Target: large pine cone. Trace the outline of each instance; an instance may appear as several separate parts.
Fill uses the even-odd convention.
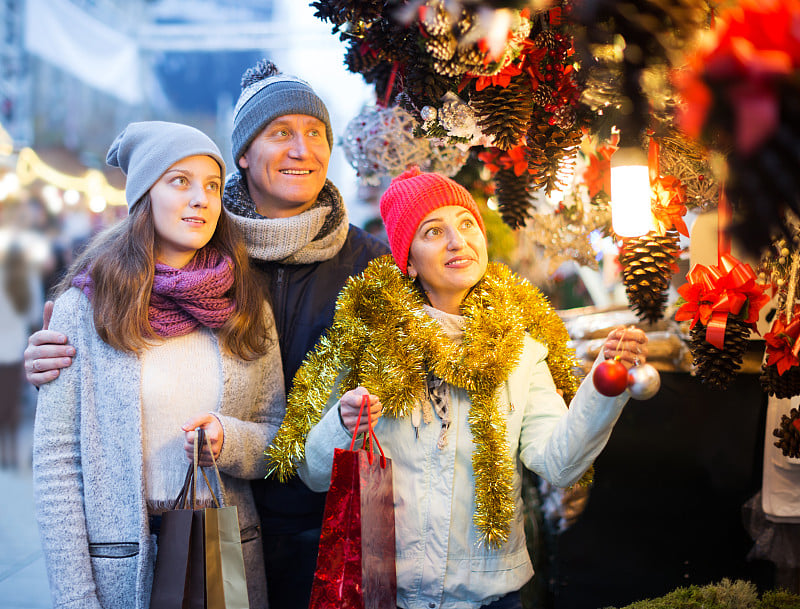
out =
[[[571,174],[572,167],[576,161],[578,149],[582,136],[580,128],[575,124],[570,128],[565,129],[557,124],[549,124],[545,111],[538,106],[533,110],[531,125],[526,135],[527,157],[532,187],[544,189],[548,195],[554,190],[560,190],[566,186],[563,176]]]
[[[500,169],[494,177],[495,185],[495,192],[498,203],[498,208],[504,222],[513,229],[520,228],[526,224],[527,219],[531,217],[532,198],[528,189],[529,178],[527,173],[517,177],[512,170]]]
[[[382,61],[380,53],[375,51],[365,43],[361,45],[361,41],[356,41],[353,45],[349,47],[345,55],[344,64],[350,72],[358,74],[364,74],[376,68]]]
[[[690,335],[690,349],[693,357],[693,361],[697,374],[703,383],[715,389],[726,389],[738,370],[748,346],[750,331],[749,325],[739,318],[729,316],[726,325],[723,349],[719,349],[706,341],[706,326],[699,322],[692,328]]]
[[[526,76],[512,78],[507,87],[492,86],[472,93],[470,100],[473,108],[478,118],[478,122],[483,132],[494,136],[494,146],[504,150],[509,150],[519,145],[530,125],[533,106],[530,81]]]
[[[413,65],[408,67],[403,79],[403,95],[398,98],[398,102],[408,111],[419,118],[419,112],[425,106],[432,106],[436,107],[440,105],[442,96],[451,88],[451,80],[440,75],[426,66]]]
[[[626,293],[631,307],[641,320],[654,323],[662,318],[667,299],[667,292],[680,250],[678,232],[670,229],[664,236],[651,232],[641,237],[624,238],[619,257]]]
[[[788,416],[782,414],[780,426],[773,431],[773,435],[779,439],[773,444],[782,451],[783,455],[792,458],[800,458],[800,431],[794,424],[800,417],[800,413],[797,408],[792,408]]]
[[[775,365],[770,365],[762,364],[762,373],[759,378],[762,389],[767,393],[778,398],[790,398],[800,394],[800,366],[795,366],[790,368],[780,375]]]

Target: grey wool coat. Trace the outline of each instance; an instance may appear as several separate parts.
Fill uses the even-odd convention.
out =
[[[34,489],[36,510],[55,609],[148,609],[155,555],[154,537],[150,533],[144,493],[140,389],[141,367],[137,355],[116,350],[101,340],[94,328],[91,303],[82,292],[72,287],[57,300],[50,328],[65,333],[76,350],[74,361],[56,380],[40,388],[34,432]],[[285,407],[282,369],[274,323],[270,323],[273,347],[264,357],[248,362],[221,352],[221,361],[222,399],[217,415],[224,429],[223,446],[218,461],[226,504],[238,507],[251,609],[267,609],[260,534],[255,535],[259,522],[248,480],[266,476],[263,452],[281,423]],[[198,374],[215,373],[198,361]]]

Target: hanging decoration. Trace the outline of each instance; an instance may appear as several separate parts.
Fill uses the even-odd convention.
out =
[[[594,153],[587,154],[588,164],[583,175],[583,180],[586,186],[590,200],[596,206],[606,206],[610,205],[611,185],[611,156],[618,150],[619,134],[612,134],[609,142],[599,145]]]
[[[790,458],[800,458],[800,411],[796,408],[791,408],[789,414],[782,415],[779,427],[773,430],[773,436],[779,439],[774,442],[774,446],[780,449],[783,455]]]
[[[598,268],[597,254],[592,246],[590,235],[593,231],[605,229],[609,223],[608,211],[585,206],[579,200],[562,206],[556,211],[543,211],[532,215],[532,221],[522,228],[519,233],[520,247],[537,249],[541,255],[536,258],[547,262],[548,275],[552,275],[564,262],[573,261],[579,265],[594,269]]]
[[[481,3],[428,0],[399,5],[393,3],[322,0],[313,3],[317,17],[331,23],[347,47],[345,62],[349,70],[362,74],[367,82],[375,85],[376,98],[388,109],[399,105],[417,121],[412,133],[442,145],[483,148],[493,154],[522,154],[525,170],[511,173],[500,167],[496,179],[496,196],[505,221],[515,229],[524,225],[531,215],[531,191],[542,189],[549,193],[562,188],[571,178],[583,130],[589,126],[591,115],[580,103],[580,88],[572,40],[563,19],[561,5],[536,10],[529,7],[488,8]],[[368,153],[361,176],[393,174],[394,170],[380,166],[394,157]],[[363,119],[350,124],[346,138],[357,158],[365,138]]]
[[[769,394],[779,398],[790,398],[796,395],[800,395],[800,361],[798,357],[800,350],[800,341],[797,340],[800,335],[800,307],[795,307],[788,323],[785,316],[781,314],[776,315],[769,333],[764,334],[766,345],[766,360],[762,365],[762,373],[760,377],[760,382],[763,390]]]
[[[749,264],[742,263],[728,253],[722,253],[717,266],[696,264],[687,275],[688,282],[678,288],[683,303],[675,314],[676,321],[690,321],[690,347],[696,372],[703,382],[716,389],[724,389],[729,385],[740,365],[747,346],[751,330],[755,330],[760,310],[768,301],[767,287],[757,283],[755,274]]]
[[[720,14],[715,21],[708,43],[690,57],[687,68],[675,75],[683,102],[679,123],[685,133],[726,156],[727,170],[726,192],[735,213],[731,231],[743,248],[757,256],[780,234],[790,235],[791,231],[786,222],[786,212],[800,213],[800,173],[798,165],[800,141],[800,31],[797,27],[800,11],[800,0],[777,1],[746,0]]]
[[[662,175],[672,176],[680,182],[684,190],[684,203],[688,210],[709,211],[716,207],[719,196],[719,182],[711,166],[708,154],[703,150],[701,146],[685,137],[676,129],[670,125],[658,139],[660,143],[660,171]]]
[[[642,321],[654,323],[661,319],[667,302],[668,291],[672,276],[677,270],[676,262],[680,252],[679,233],[688,237],[688,230],[682,218],[686,213],[683,185],[673,176],[660,176],[658,172],[660,147],[657,141],[651,137],[648,156],[648,162],[651,194],[650,207],[655,229],[640,237],[623,238],[619,256],[626,293],[632,309]]]
[[[667,292],[672,276],[677,270],[676,263],[680,250],[677,231],[671,230],[662,235],[652,231],[641,237],[623,238],[619,255],[619,262],[622,268],[622,275],[627,297],[632,309],[641,320],[654,323],[661,319],[667,300]]]
[[[630,132],[643,132],[651,126],[653,108],[660,104],[663,93],[648,86],[648,79],[653,80],[653,71],[674,66],[681,61],[683,50],[692,44],[697,33],[703,29],[710,10],[709,3],[703,0],[645,0],[633,3],[613,0],[585,0],[572,5],[570,15],[578,56],[586,75],[586,84],[582,97],[583,102],[602,117],[600,123],[606,126],[599,132],[601,137],[607,137],[607,130],[613,125]]]
[[[795,228],[795,233],[791,242],[784,237],[773,243],[770,249],[763,254],[759,264],[759,280],[771,286],[777,298],[777,308],[770,332],[765,334],[766,350],[760,381],[764,391],[779,398],[789,398],[800,394],[800,361],[797,356],[800,352],[800,305],[797,301],[798,277],[800,273],[800,235]]]
[[[439,172],[448,176],[454,176],[467,160],[468,152],[450,143],[415,137],[414,132],[416,122],[408,112],[397,106],[385,108],[370,106],[365,108],[348,124],[342,144],[345,156],[366,184],[377,185],[382,177],[394,177],[406,170],[409,165],[415,164],[425,171]]]

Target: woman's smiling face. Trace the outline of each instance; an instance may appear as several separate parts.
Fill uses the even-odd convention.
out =
[[[488,263],[486,239],[478,223],[470,211],[460,206],[453,205],[437,208],[423,218],[415,232],[410,246],[407,271],[410,277],[418,278],[432,305],[447,312],[457,313],[461,302],[468,292],[485,274]]]

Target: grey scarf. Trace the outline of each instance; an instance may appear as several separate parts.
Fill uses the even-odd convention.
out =
[[[223,201],[231,219],[244,235],[249,257],[264,261],[279,261],[289,264],[307,264],[329,259],[339,252],[345,241],[349,227],[348,216],[340,193],[331,181],[327,180],[314,205],[303,213],[287,218],[270,219],[260,215],[257,211],[241,174],[233,173],[227,178]]]

